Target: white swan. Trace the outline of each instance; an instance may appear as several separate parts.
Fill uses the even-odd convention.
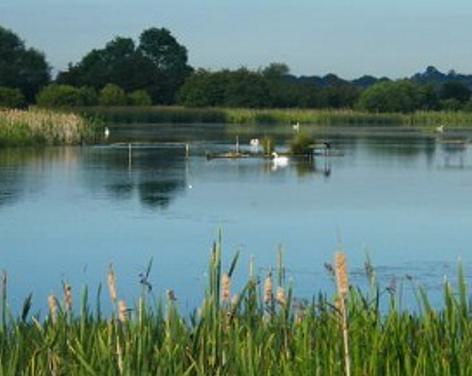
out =
[[[444,131],[444,127],[446,126],[442,125],[439,125],[441,126],[436,127],[436,132],[441,133],[445,132]]]
[[[293,124],[292,125],[292,129],[296,132],[298,133],[300,129],[300,125],[298,121],[297,123]]]
[[[254,138],[250,140],[250,145],[253,152],[258,152],[259,150],[260,142],[258,138]]]
[[[105,127],[104,132],[105,139],[106,137],[107,139],[110,135],[110,131],[108,127]]]
[[[258,138],[254,138],[250,140],[250,145],[254,147],[258,147],[260,144],[260,142]]]
[[[289,158],[286,156],[280,156],[275,152],[273,152],[272,155],[272,161],[273,167],[274,169],[286,167],[287,166],[289,162]]]

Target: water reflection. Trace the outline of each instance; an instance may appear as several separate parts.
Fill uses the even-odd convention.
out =
[[[83,160],[84,172],[82,176],[84,183],[91,189],[95,191],[103,188],[113,200],[130,200],[136,196],[143,205],[151,209],[167,208],[172,200],[179,194],[184,192],[186,187],[186,161],[183,157],[179,147],[135,147],[131,150],[127,146],[121,147],[96,148],[87,153]],[[86,166],[95,166],[90,169]]]
[[[331,165],[331,157],[321,157],[319,158],[314,158],[300,161],[296,161],[295,166],[296,172],[299,177],[304,177],[309,176],[315,174],[319,174],[323,176],[328,180],[331,175],[332,170]]]
[[[470,145],[470,141],[466,138],[442,138],[437,141],[441,144],[441,146],[444,156],[444,168],[449,169],[456,169],[454,168],[464,169],[465,165],[466,153]]]

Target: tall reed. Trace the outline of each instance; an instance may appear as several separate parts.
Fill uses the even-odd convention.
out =
[[[237,108],[189,108],[177,106],[150,106],[137,108],[129,107],[93,107],[74,109],[77,113],[87,114],[98,117],[110,123],[124,123],[128,124],[137,123],[214,123],[265,125],[288,124],[296,122],[306,124],[323,126],[366,127],[383,127],[396,126],[433,128],[439,125],[445,125],[449,128],[459,128],[472,126],[472,112],[420,111],[405,114],[401,113],[371,113],[347,109],[259,109]]]
[[[6,277],[2,283],[2,325],[0,329],[0,374],[5,375],[157,375],[413,375],[472,375],[470,352],[472,346],[472,311],[463,268],[459,266],[457,284],[445,280],[442,304],[432,305],[424,288],[415,287],[419,310],[407,311],[398,308],[399,292],[388,286],[382,288],[370,263],[366,277],[371,288],[363,290],[349,285],[346,259],[344,253],[336,253],[333,267],[337,289],[335,296],[328,296],[325,292],[314,293],[311,299],[295,299],[292,286],[285,281],[286,270],[280,252],[275,268],[265,275],[257,275],[252,257],[250,278],[244,283],[231,284],[237,271],[238,254],[228,263],[222,258],[221,241],[216,241],[211,251],[208,273],[209,280],[202,303],[194,313],[182,314],[178,308],[186,303],[169,290],[168,299],[154,298],[152,290],[144,290],[150,297],[142,307],[128,307],[124,300],[116,298],[118,315],[100,316],[89,306],[87,288],[83,292],[81,301],[69,302],[72,291],[64,283],[65,307],[58,306],[53,295],[49,297],[49,320],[31,312],[31,297],[27,298],[17,316],[10,311],[6,291]],[[115,293],[110,304],[115,305]]]
[[[38,109],[22,110],[0,109],[0,146],[19,146],[42,145],[73,145],[88,141],[92,141],[99,125],[97,122],[72,113],[65,113]]]

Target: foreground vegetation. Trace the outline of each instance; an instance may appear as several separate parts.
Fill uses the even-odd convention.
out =
[[[64,297],[60,301],[54,294],[48,297],[49,313],[44,319],[37,315],[30,317],[31,296],[27,298],[18,317],[13,316],[8,308],[6,273],[2,281],[2,305],[0,333],[0,369],[2,375],[39,374],[66,375],[101,375],[105,374],[142,375],[152,374],[167,375],[466,375],[472,374],[470,351],[472,344],[472,306],[468,297],[463,272],[459,267],[457,292],[445,281],[443,307],[437,310],[432,307],[424,290],[416,289],[419,309],[411,313],[399,309],[398,293],[394,284],[383,290],[377,283],[374,269],[368,262],[365,269],[370,288],[362,291],[349,285],[345,253],[337,252],[333,265],[326,265],[336,283],[337,291],[332,298],[320,293],[309,301],[296,299],[292,287],[287,283],[281,253],[278,258],[277,266],[260,280],[254,273],[254,265],[251,261],[249,279],[241,291],[234,292],[231,285],[238,257],[234,257],[227,270],[222,268],[221,249],[219,242],[213,246],[208,272],[209,282],[201,307],[188,317],[179,313],[174,291],[168,290],[166,302],[150,300],[149,270],[142,277],[142,294],[135,308],[129,310],[125,301],[120,298],[115,274],[111,265],[108,274],[108,287],[113,310],[111,315],[102,315],[100,289],[94,311],[89,306],[87,289],[83,292],[80,307],[76,310],[72,287],[64,281]]]
[[[394,126],[431,127],[442,125],[452,128],[472,127],[472,113],[464,112],[427,111],[408,114],[394,113],[372,113],[350,110],[320,110],[298,109],[256,109],[222,108],[190,108],[175,106],[145,106],[140,108],[120,107],[91,107],[74,109],[79,113],[90,114],[111,123],[221,123],[258,125],[281,124],[286,125],[295,123],[325,126]]]
[[[76,114],[69,113],[65,113],[43,110],[0,110],[0,146],[24,146],[47,145],[72,145],[79,144],[86,141],[92,141],[95,133],[96,123]]]

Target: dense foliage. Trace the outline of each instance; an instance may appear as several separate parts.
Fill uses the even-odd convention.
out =
[[[287,108],[291,107],[312,108],[345,108],[352,107],[357,99],[359,90],[350,83],[335,83],[331,86],[320,88],[312,84],[296,79],[289,75],[288,67],[284,64],[274,63],[264,69],[257,71],[251,71],[245,68],[241,68],[233,71],[229,70],[224,70],[213,72],[205,70],[197,70],[186,80],[179,93],[179,102],[185,106],[196,107],[207,107],[214,106],[260,108]]]
[[[60,73],[57,79],[58,82],[75,86],[90,86],[100,90],[109,83],[119,86],[127,92],[138,90],[144,90],[149,93],[154,103],[173,103],[178,89],[192,70],[187,62],[188,58],[186,48],[177,42],[168,29],[149,28],[141,34],[138,45],[130,38],[118,37],[106,44],[105,48],[92,50],[80,62],[69,66],[68,70]]]
[[[0,87],[0,107],[13,108],[22,108],[25,104],[25,99],[23,95],[19,89],[13,89],[4,87]]]
[[[28,102],[34,101],[36,93],[45,85],[50,81],[50,69],[42,53],[32,48],[26,48],[24,43],[15,33],[0,26],[0,86],[16,89],[19,89]]]
[[[69,107],[93,105],[97,105],[97,94],[93,88],[85,87],[78,88],[68,85],[61,85],[53,84],[44,88],[37,96],[36,100],[38,105],[42,107]]]
[[[149,94],[144,90],[137,90],[127,95],[129,96],[127,100],[128,104],[134,106],[149,106],[152,104],[152,100]]]
[[[99,101],[100,105],[105,106],[124,106],[127,102],[127,98],[124,90],[117,85],[113,84],[107,84],[100,92],[99,97]]]
[[[405,80],[398,81],[388,81],[375,84],[363,91],[359,99],[358,108],[371,112],[412,112],[416,110],[434,110],[438,108],[438,100],[433,88],[431,86],[414,84],[413,82]]]
[[[472,85],[472,76],[458,74],[452,71],[445,75],[432,67],[428,67],[425,72],[406,79],[392,81],[387,78],[378,78],[366,75],[351,81],[342,79],[332,73],[324,76],[294,76],[285,63],[274,63],[255,71],[244,67],[234,70],[225,69],[217,71],[201,69],[194,70],[188,63],[188,51],[167,29],[153,27],[143,31],[137,41],[124,37],[117,37],[110,41],[102,48],[92,50],[79,61],[58,74],[53,86],[49,86],[38,95],[39,90],[49,82],[49,68],[43,55],[34,49],[27,49],[22,41],[12,32],[0,27],[0,86],[20,90],[27,103],[33,103],[35,98],[41,106],[56,107],[66,106],[73,107],[94,106],[98,104],[109,106],[141,106],[178,104],[188,107],[217,107],[262,109],[266,108],[337,109],[353,109],[376,113],[411,113],[417,111],[472,111],[471,91]],[[3,90],[0,105],[10,107],[23,105],[18,93],[11,92],[8,100]]]

